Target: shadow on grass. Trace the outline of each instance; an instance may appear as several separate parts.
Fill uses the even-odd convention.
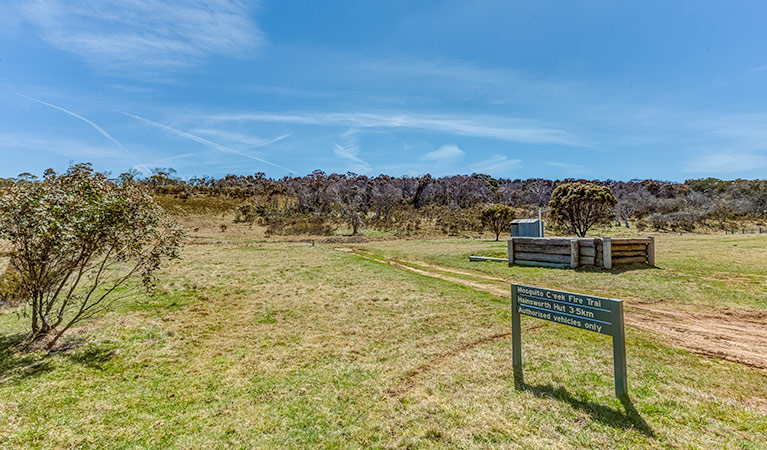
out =
[[[655,438],[655,433],[649,425],[634,407],[630,399],[621,399],[625,412],[593,402],[580,399],[575,397],[563,387],[554,387],[550,385],[533,385],[525,384],[524,389],[541,398],[552,398],[569,403],[573,407],[590,415],[593,419],[610,426],[618,428],[629,429],[633,428],[650,438]]]
[[[40,357],[40,354],[28,352],[26,349],[28,341],[28,334],[24,333],[19,333],[5,336],[0,336],[0,383],[5,383],[37,376],[51,370],[51,366],[50,362]]]
[[[97,345],[87,345],[86,339],[82,337],[72,337],[50,352],[34,351],[30,345],[28,333],[19,333],[10,335],[0,336],[0,384],[13,383],[19,382],[29,378],[37,377],[51,371],[56,367],[51,358],[56,354],[71,361],[95,369],[103,370],[103,365],[114,357],[114,350]]]

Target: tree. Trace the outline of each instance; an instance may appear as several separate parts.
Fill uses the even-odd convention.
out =
[[[515,217],[515,213],[509,206],[498,204],[490,205],[483,209],[481,213],[481,218],[483,225],[488,226],[494,232],[496,237],[495,239],[497,242],[502,231],[509,229],[510,223]]]
[[[128,295],[132,278],[138,278],[141,284],[149,290],[154,286],[155,272],[165,258],[177,257],[184,233],[179,226],[167,219],[161,207],[153,200],[148,188],[135,182],[128,173],[112,181],[104,174],[94,172],[89,164],[78,164],[59,175],[49,169],[42,181],[18,183],[0,198],[0,239],[7,239],[13,248],[10,253],[12,266],[18,271],[23,298],[31,309],[31,338],[36,341],[50,338],[49,349],[72,326],[108,308],[119,294]]]
[[[339,211],[343,217],[352,228],[352,234],[355,235],[359,234],[359,229],[365,226],[365,218],[367,215],[370,203],[370,197],[369,193],[370,189],[368,178],[353,173],[349,173],[345,176],[340,176],[335,179],[329,189],[334,202],[337,204]]]
[[[591,183],[565,183],[560,185],[553,191],[551,200],[548,205],[552,208],[551,217],[553,221],[563,226],[573,233],[580,237],[584,237],[587,231],[594,225],[609,222],[617,200],[609,188]]]

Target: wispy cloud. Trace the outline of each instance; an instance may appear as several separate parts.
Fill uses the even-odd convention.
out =
[[[39,170],[40,175],[44,169],[51,168],[58,170],[63,170],[74,161],[86,161],[94,163],[99,168],[107,167],[113,170],[122,171],[128,169],[144,170],[144,166],[135,164],[135,160],[129,155],[109,144],[100,145],[96,143],[70,138],[65,136],[34,133],[0,133],[0,148],[5,156],[5,152],[23,154],[23,158],[4,162],[5,176],[26,171],[34,173]]]
[[[116,161],[125,161],[128,155],[108,145],[97,145],[79,140],[66,137],[25,133],[0,133],[0,148],[10,151],[18,151],[33,154],[43,152],[65,157],[71,160],[89,160],[97,158],[103,158]]]
[[[767,169],[767,152],[756,153],[723,152],[721,153],[712,153],[700,156],[687,162],[685,167],[685,171],[691,173],[705,174],[749,172],[757,170]]]
[[[422,156],[421,159],[427,161],[441,161],[458,158],[464,155],[464,153],[457,145],[453,144],[444,145],[438,149],[427,153]]]
[[[234,132],[226,130],[206,128],[197,128],[189,131],[198,134],[200,134],[223,140],[235,144],[240,144],[248,146],[250,148],[255,148],[264,146],[278,142],[291,136],[294,133],[288,133],[277,136],[273,138],[267,139],[256,136]]]
[[[240,155],[286,171],[298,174],[299,172],[294,170],[269,161],[217,143],[196,135],[171,127],[167,125],[150,120],[140,116],[125,112],[121,114],[131,117],[151,126],[159,128],[176,135],[199,143],[219,151],[227,153],[232,153]]]
[[[548,166],[557,168],[564,169],[572,173],[578,173],[578,174],[587,172],[583,166],[577,164],[567,163],[556,161],[547,161],[543,163]]]
[[[692,121],[690,128],[694,131],[707,134],[711,136],[725,139],[729,146],[736,147],[742,150],[746,149],[751,151],[764,149],[767,141],[767,114],[761,113],[753,114],[714,115]]]
[[[351,129],[341,135],[341,144],[335,143],[333,151],[336,156],[340,158],[352,161],[354,163],[350,169],[352,172],[361,173],[366,173],[370,171],[371,167],[369,163],[359,157],[360,149],[358,131],[354,129]]]
[[[49,107],[62,112],[78,119],[88,124],[104,137],[113,143],[123,151],[133,158],[137,162],[139,167],[147,174],[151,173],[149,169],[140,161],[136,155],[127,149],[118,141],[101,127],[92,121],[78,114],[59,106],[34,98],[20,94],[16,94],[17,96]]]
[[[495,176],[507,176],[512,169],[518,168],[521,164],[521,159],[511,159],[506,156],[500,155],[492,155],[489,159],[469,165],[469,168],[474,172],[489,174]]]
[[[167,72],[192,66],[207,56],[215,54],[237,57],[247,56],[264,42],[263,34],[250,18],[252,12],[247,3],[234,0],[190,0],[186,1],[136,0],[109,2],[98,0],[82,0],[75,2],[63,0],[36,0],[26,4],[22,9],[23,16],[34,25],[43,39],[55,47],[79,55],[95,67],[122,74],[135,74],[139,72]]]
[[[509,69],[475,65],[467,61],[446,59],[390,58],[359,62],[358,67],[370,77],[384,77],[391,79],[412,81],[417,80],[421,82],[418,86],[430,89],[437,88],[444,94],[450,92],[452,96],[475,99],[478,95],[491,103],[511,103],[527,102],[543,96],[547,98],[556,97],[562,100],[584,89],[572,82],[556,82]]]
[[[247,121],[361,128],[390,128],[411,129],[465,136],[483,137],[515,142],[538,144],[554,144],[572,146],[587,146],[580,138],[558,127],[527,120],[495,116],[469,116],[396,113],[300,113],[283,114],[262,113],[246,113],[242,114],[222,114],[203,117],[215,121]]]

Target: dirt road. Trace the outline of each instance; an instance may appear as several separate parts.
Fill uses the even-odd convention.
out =
[[[767,371],[767,312],[710,308],[703,312],[687,305],[660,303],[647,304],[638,299],[627,298],[625,305],[625,321],[628,326],[653,332],[670,345],[704,355],[735,362]],[[341,248],[340,250],[371,260],[414,273],[455,283],[503,297],[508,297],[510,293],[509,285],[512,280],[468,272],[422,262],[390,258],[372,254],[360,249]]]

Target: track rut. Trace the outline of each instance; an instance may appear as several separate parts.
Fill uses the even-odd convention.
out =
[[[643,303],[641,299],[625,298],[625,321],[628,326],[653,332],[670,345],[703,355],[734,362],[767,371],[767,312],[736,309],[713,308],[703,312],[686,305],[672,304],[667,302]],[[454,283],[507,298],[510,294],[509,285],[513,280],[473,273],[423,262],[391,258],[376,255],[360,249],[340,248],[340,250],[371,260],[413,273]],[[507,286],[500,286],[496,283],[503,283]]]

